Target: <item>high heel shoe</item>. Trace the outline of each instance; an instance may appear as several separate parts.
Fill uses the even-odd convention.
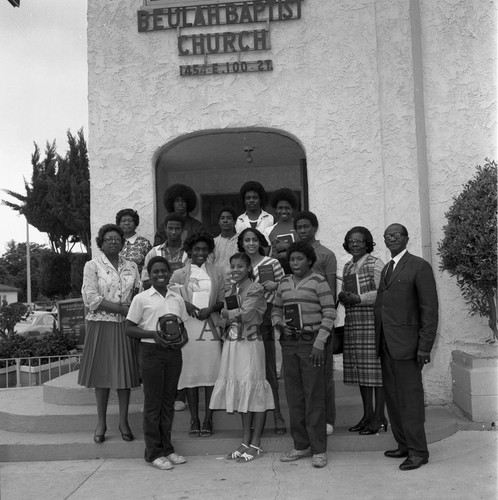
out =
[[[102,434],[94,434],[94,442],[98,444],[101,444],[105,442],[105,432],[107,431],[107,427],[104,428],[104,433]]]
[[[134,436],[130,430],[130,433],[123,433],[120,426],[119,425],[119,430],[121,434],[122,439],[127,442],[130,442],[134,440],[135,439]]]
[[[373,421],[367,426],[362,430],[358,433],[361,435],[370,435],[377,434],[382,428],[386,433],[388,428],[388,423],[387,419],[384,419],[379,425],[378,422]]]
[[[369,419],[363,419],[354,426],[348,429],[349,432],[354,432],[363,431],[371,422],[371,420]]]

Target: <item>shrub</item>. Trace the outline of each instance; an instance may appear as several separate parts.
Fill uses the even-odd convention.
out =
[[[440,269],[448,271],[451,276],[455,276],[459,287],[466,302],[469,306],[471,315],[477,314],[487,317],[495,339],[498,339],[496,294],[497,288],[497,164],[487,158],[484,167],[477,165],[477,172],[474,177],[464,185],[462,193],[455,197],[453,204],[445,215],[449,223],[443,227],[444,238],[438,245],[438,252],[441,258]]]
[[[28,308],[25,304],[17,302],[18,303],[9,304],[4,300],[0,305],[0,337],[6,340],[14,334],[14,328],[17,323],[29,316],[29,312]]]
[[[57,331],[40,338],[25,338],[15,333],[10,339],[0,342],[0,359],[11,358],[22,358],[67,355],[71,351],[76,348],[76,341],[68,336]],[[49,362],[48,358],[41,359],[41,365]],[[6,362],[2,362],[0,367],[4,366]],[[21,364],[29,364],[27,360]]]

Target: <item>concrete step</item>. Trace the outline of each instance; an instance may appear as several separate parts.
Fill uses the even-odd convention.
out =
[[[92,459],[99,458],[143,458],[144,446],[141,425],[131,424],[137,440],[130,443],[124,442],[121,438],[117,429],[117,422],[109,423],[105,443],[99,445],[92,442],[93,432],[62,432],[55,434],[44,433],[0,431],[0,461],[5,462],[23,461]],[[215,455],[223,456],[238,447],[241,437],[240,425],[237,429],[216,431],[211,437],[189,437],[187,430],[180,429],[175,425],[173,429],[172,438],[177,452],[186,456]],[[362,436],[348,432],[346,428],[335,428],[334,434],[328,438],[328,453],[336,451],[383,451],[397,446],[390,431],[370,436]],[[426,428],[428,443],[434,443],[455,433],[463,421],[450,409],[442,407],[428,407],[426,411]],[[284,452],[292,447],[292,440],[289,434],[278,436],[273,433],[272,428],[267,428],[263,436],[262,447],[267,452]]]
[[[77,381],[78,375],[78,370],[53,379],[43,384],[43,401],[50,404],[83,406],[82,405],[94,406],[95,402],[94,391],[78,385]],[[361,401],[359,391],[357,386],[348,385],[342,384],[343,376],[342,370],[336,370],[334,374],[336,398],[350,398],[354,404]],[[130,404],[143,404],[143,392],[139,387],[131,390]],[[281,399],[285,400],[285,389],[282,377],[279,381]],[[109,404],[117,404],[117,397],[114,391],[110,393]]]
[[[116,394],[112,392],[108,409],[108,429],[105,443],[99,446],[93,442],[93,434],[96,422],[96,409],[93,391],[77,385],[77,373],[71,373],[47,383],[43,386],[0,390],[0,461],[61,460],[103,458],[142,458],[144,447],[142,431],[142,407],[143,395],[141,389],[133,390],[129,412],[130,425],[136,437],[135,442],[127,443],[122,440],[118,430],[118,410]],[[364,436],[348,432],[347,428],[355,424],[362,417],[362,406],[358,387],[342,384],[342,370],[334,372],[337,414],[335,432],[329,439],[329,451],[370,451],[390,449],[395,443],[390,430],[371,436]],[[215,412],[213,422],[215,433],[210,438],[189,436],[190,416],[188,410],[175,413],[172,435],[177,452],[186,455],[223,455],[238,447],[241,437],[240,417],[220,410]],[[442,407],[429,407],[427,411],[426,431],[429,443],[438,441],[455,433],[463,419],[454,412]],[[274,433],[273,413],[268,411],[266,429],[262,440],[263,449],[272,452],[282,452],[292,448],[292,440],[289,434],[278,436]],[[282,411],[285,421],[289,422],[284,383],[280,379],[279,386]],[[205,412],[200,404],[201,419]]]
[[[2,403],[0,410],[0,430],[12,432],[30,432],[35,433],[44,432],[54,434],[64,432],[92,432],[95,426],[96,414],[94,391],[77,385],[77,373],[70,373],[37,387],[4,389],[0,391]],[[337,416],[336,427],[348,427],[355,424],[362,417],[362,406],[358,388],[354,386],[347,386],[342,383],[342,372],[336,372],[335,379]],[[135,428],[142,424],[143,391],[139,388],[132,391],[129,412],[130,425]],[[239,428],[239,418],[222,411],[216,411],[214,418],[215,429],[234,430]],[[117,397],[115,391],[111,391],[108,410],[109,425],[117,425],[118,417]],[[190,423],[190,414],[187,410],[175,413],[174,428],[188,430]],[[284,383],[282,378],[279,382],[279,390],[281,407],[285,421],[289,422]],[[273,413],[269,411],[267,423],[269,428],[273,428]],[[203,402],[201,397],[200,411],[201,419],[204,412]]]
[[[43,387],[32,387],[30,388],[7,389],[1,390],[0,430],[16,432],[46,433],[50,434],[78,432],[93,432],[96,420],[96,405],[66,405],[46,403],[43,399]],[[362,417],[362,410],[361,401],[353,397],[344,396],[336,398],[337,415],[336,420],[336,427],[348,427],[355,424]],[[234,430],[240,427],[239,417],[234,414],[228,414],[222,409],[214,412],[213,422],[215,429],[226,430]],[[132,403],[129,407],[129,423],[134,429],[142,425],[142,404]],[[187,407],[185,411],[175,412],[174,428],[188,431],[190,424],[190,414]],[[108,426],[117,426],[118,420],[118,404],[108,404]],[[281,410],[285,421],[289,422],[288,408],[283,393],[283,386],[280,390]],[[269,411],[267,418],[267,427],[273,428],[273,412]],[[202,420],[204,412],[204,405],[200,404],[200,415]]]
[[[95,406],[95,401],[94,390],[80,386],[77,382],[79,371],[75,371],[53,379],[43,384],[43,402],[51,404],[69,406]],[[130,404],[134,404],[143,405],[143,391],[139,388],[131,389]],[[109,399],[109,404],[114,405],[118,404],[117,395],[115,391],[111,391]]]
[[[57,405],[46,403],[42,400],[42,387],[34,387],[32,388],[8,389],[1,392],[0,430],[15,432],[46,433],[51,434],[80,432],[89,433],[94,431],[96,419],[96,406],[84,405]],[[214,426],[220,429],[239,429],[239,418],[220,410],[214,413]],[[130,426],[134,429],[142,426],[142,404],[129,404],[129,418]],[[188,431],[190,424],[190,413],[187,410],[175,413],[174,428]],[[109,404],[108,409],[108,427],[113,428],[118,428],[118,404]],[[203,415],[203,408],[199,414]]]

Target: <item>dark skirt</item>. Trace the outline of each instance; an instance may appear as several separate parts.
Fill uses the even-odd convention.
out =
[[[137,343],[125,334],[124,322],[96,321],[88,321],[85,341],[78,378],[78,384],[90,388],[128,389],[139,386],[138,355],[136,347]]]

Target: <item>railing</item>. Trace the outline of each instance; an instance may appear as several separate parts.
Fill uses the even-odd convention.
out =
[[[41,385],[41,384],[65,374],[79,369],[81,354],[69,354],[71,355],[48,356],[19,358],[14,358],[0,359],[0,389],[5,388],[9,388]]]

